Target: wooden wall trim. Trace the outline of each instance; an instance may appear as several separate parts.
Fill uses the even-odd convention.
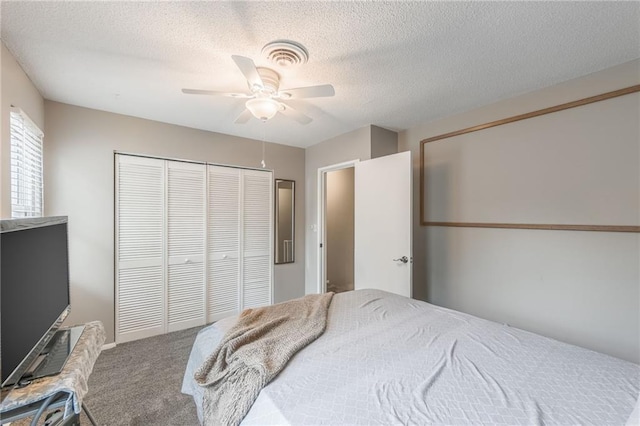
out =
[[[420,195],[419,199],[420,221],[421,226],[479,227],[486,228],[529,229],[564,230],[619,232],[640,232],[640,226],[596,225],[574,225],[530,224],[486,223],[458,222],[442,222],[426,221],[424,209],[425,188],[424,179],[424,148],[425,144],[506,124],[540,116],[598,102],[634,93],[640,92],[640,84],[586,98],[514,116],[490,122],[443,134],[425,139],[420,142]]]
[[[425,226],[464,227],[485,228],[520,229],[552,230],[587,231],[614,232],[640,232],[640,226],[599,225],[573,225],[551,224],[532,224],[498,223],[484,223],[462,222],[435,222],[430,221],[422,223]]]

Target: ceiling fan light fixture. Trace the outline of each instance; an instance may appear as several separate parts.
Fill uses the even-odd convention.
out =
[[[255,98],[247,101],[245,105],[248,110],[257,118],[263,121],[273,118],[276,114],[281,108],[280,104],[276,101],[270,98]]]

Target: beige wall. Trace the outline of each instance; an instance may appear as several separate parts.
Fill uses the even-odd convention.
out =
[[[22,109],[39,128],[44,131],[44,102],[43,98],[4,44],[0,42],[0,77],[0,96],[1,100],[0,111],[1,115],[0,124],[0,136],[1,140],[0,151],[0,218],[11,218],[10,179],[10,138],[9,113],[12,105]],[[47,144],[47,136],[45,132],[44,144]]]
[[[353,290],[354,278],[354,203],[355,199],[354,184],[354,168],[352,167],[326,173],[326,243],[327,263],[326,268],[327,290],[332,291],[340,291]]]
[[[50,101],[45,101],[46,123],[45,130],[45,210],[47,215],[69,215],[71,288],[72,308],[69,322],[84,322],[96,319],[103,321],[108,332],[107,342],[112,342],[114,336],[114,151],[252,167],[259,167],[262,153],[261,142],[68,105]],[[304,292],[304,241],[303,222],[296,222],[296,263],[275,266],[275,301],[281,301],[301,296]],[[300,182],[304,181],[305,153],[303,149],[268,143],[266,147],[266,167],[274,170],[274,178],[292,179]],[[296,217],[304,218],[304,184],[296,187]]]
[[[412,150],[414,161],[414,296],[430,302],[531,331],[640,363],[640,235],[625,233],[426,227],[419,226],[419,141],[428,137],[634,85],[640,83],[640,61],[636,61],[451,117],[417,126],[399,134],[399,151]],[[640,159],[636,159],[630,172],[640,180]],[[602,173],[615,173],[612,169]]]

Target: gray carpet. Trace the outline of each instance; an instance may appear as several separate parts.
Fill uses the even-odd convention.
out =
[[[198,425],[196,409],[192,398],[180,392],[184,372],[193,341],[201,327],[194,328],[123,344],[102,352],[95,365],[89,380],[89,391],[85,400],[91,412],[100,426],[123,425]],[[81,419],[83,425],[90,425],[83,412]]]

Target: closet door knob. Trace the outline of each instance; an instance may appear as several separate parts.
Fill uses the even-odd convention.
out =
[[[408,258],[406,256],[402,256],[402,257],[397,259],[393,259],[393,261],[399,261],[406,264],[407,262],[408,264]]]

